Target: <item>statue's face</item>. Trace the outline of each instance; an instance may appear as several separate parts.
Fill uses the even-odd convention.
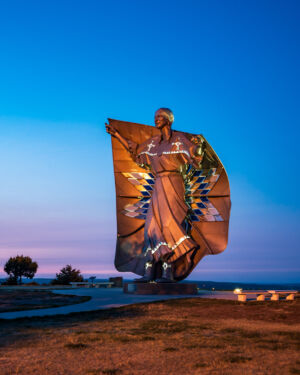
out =
[[[155,120],[154,118],[155,126],[159,129],[161,129],[165,126],[169,126],[170,124],[169,120],[166,118],[165,114],[161,111],[157,111],[155,114]]]

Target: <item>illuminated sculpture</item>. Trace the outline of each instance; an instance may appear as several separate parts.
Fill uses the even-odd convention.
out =
[[[230,193],[228,180],[224,167],[211,147],[202,135],[196,135],[175,131],[171,129],[174,118],[173,113],[168,108],[161,108],[155,114],[155,127],[109,119],[106,129],[112,136],[112,143],[117,201],[117,213],[118,235],[115,260],[115,266],[120,271],[130,271],[142,276],[137,282],[169,282],[182,280],[188,275],[204,255],[222,253],[227,244],[230,209]]]

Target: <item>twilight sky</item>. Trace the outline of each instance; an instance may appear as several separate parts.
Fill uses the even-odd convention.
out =
[[[205,257],[188,279],[224,281],[300,282],[299,248],[300,238],[299,160],[298,151],[300,116],[300,50],[300,2],[289,0],[226,1],[182,0],[115,0],[109,1],[49,0],[41,1],[3,0],[0,5],[0,275],[4,277],[3,266],[8,257],[23,253],[30,256],[39,263],[38,277],[51,276],[68,263],[81,270],[84,276],[96,275],[106,277],[118,274],[113,265],[116,230],[114,181],[110,138],[105,132],[104,123],[107,117],[153,125],[154,111],[161,106],[171,108],[175,115],[174,129],[204,134],[221,159],[228,173],[232,192],[232,209],[228,249],[220,255]],[[122,274],[130,278],[134,274]]]

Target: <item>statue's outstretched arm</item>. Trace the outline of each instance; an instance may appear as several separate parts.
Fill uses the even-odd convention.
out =
[[[128,140],[124,137],[115,129],[113,125],[105,123],[107,133],[108,133],[112,136],[119,140],[120,143],[125,147],[128,152],[130,152],[130,147],[129,140]]]

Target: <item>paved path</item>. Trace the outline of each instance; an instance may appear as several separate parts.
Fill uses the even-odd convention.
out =
[[[124,294],[122,288],[77,288],[79,289],[57,290],[54,293],[75,295],[82,296],[92,296],[91,300],[82,303],[71,305],[53,308],[30,310],[4,313],[0,313],[0,319],[13,319],[27,317],[36,317],[66,314],[77,312],[91,311],[111,308],[138,303],[180,298],[194,297],[226,299],[236,299],[232,292],[218,292],[202,291],[197,295],[187,295],[181,296],[175,295],[144,295]]]

